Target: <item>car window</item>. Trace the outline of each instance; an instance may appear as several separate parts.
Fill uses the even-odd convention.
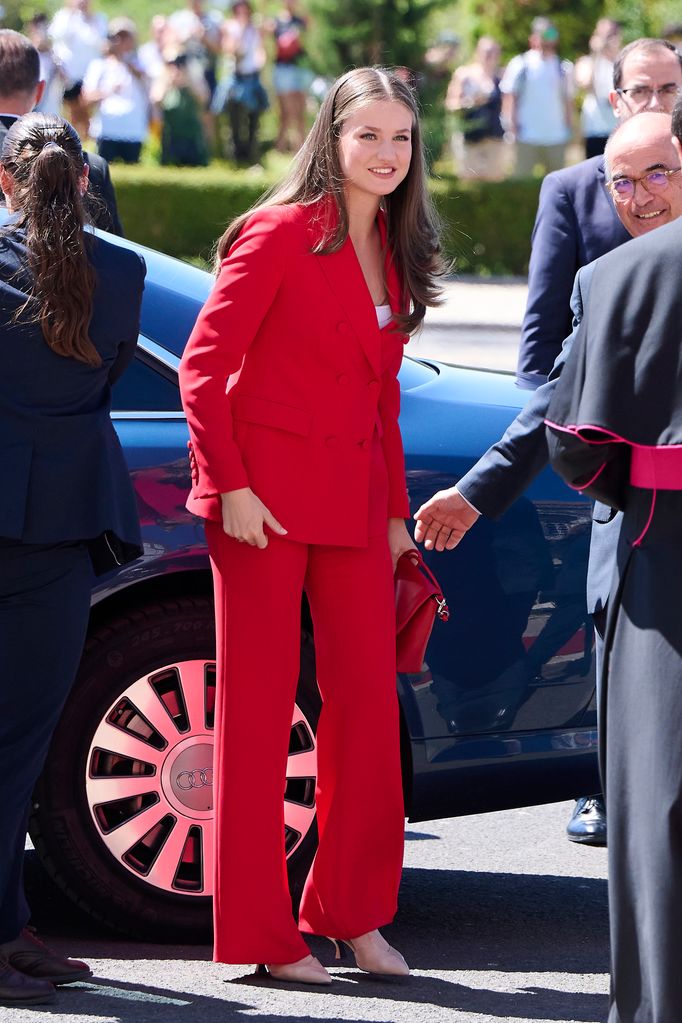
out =
[[[161,368],[156,368],[149,359],[141,357],[139,351],[133,361],[114,385],[112,391],[112,411],[156,411],[161,412],[182,410],[179,389],[176,381],[165,374]]]

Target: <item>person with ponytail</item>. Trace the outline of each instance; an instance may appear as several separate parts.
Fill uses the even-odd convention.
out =
[[[421,325],[426,306],[437,305],[442,264],[437,227],[427,193],[418,113],[412,90],[396,73],[359,67],[335,81],[287,178],[253,209],[230,225],[218,244],[218,280],[196,324],[181,362],[180,382],[191,438],[192,491],[187,507],[204,518],[215,581],[217,633],[218,694],[215,719],[215,961],[258,964],[277,980],[328,985],[331,976],[310,951],[300,932],[324,935],[351,948],[359,969],[380,975],[407,975],[409,967],[377,930],[395,916],[402,863],[404,818],[396,676],[396,633],[393,574],[398,557],[414,546],[405,526],[409,506],[398,417],[400,398],[398,373],[407,336]],[[295,921],[286,881],[283,808],[288,745],[298,677],[303,590],[311,612],[322,709],[319,721],[316,804],[319,845]],[[258,721],[259,757],[253,757],[252,734]],[[363,806],[358,793],[377,795]]]
[[[3,480],[0,490],[0,886],[0,1005],[21,1006],[52,1001],[56,985],[81,980],[91,972],[85,963],[63,957],[47,948],[27,925],[30,915],[21,879],[30,798],[79,663],[87,627],[93,577],[141,554],[135,499],[122,452],[109,416],[111,386],[135,354],[145,270],[139,255],[97,237],[86,224],[83,201],[89,172],[76,131],[60,117],[32,112],[11,124],[0,151],[0,183],[11,217],[0,233],[0,458]]]

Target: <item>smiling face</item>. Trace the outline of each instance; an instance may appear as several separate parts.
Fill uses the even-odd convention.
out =
[[[361,107],[348,116],[341,129],[338,146],[339,162],[345,181],[346,200],[350,208],[355,202],[369,200],[378,204],[380,198],[393,192],[408,175],[412,153],[412,112],[399,101],[373,101]]]
[[[612,183],[623,178],[638,179],[656,170],[674,170],[680,167],[680,146],[676,139],[671,139],[671,117],[662,113],[643,113],[628,120],[616,132],[609,143],[606,156]],[[624,226],[633,237],[641,235],[682,215],[682,173],[676,173],[669,176],[662,191],[648,191],[642,181],[635,181],[633,196],[615,203],[616,212]]]

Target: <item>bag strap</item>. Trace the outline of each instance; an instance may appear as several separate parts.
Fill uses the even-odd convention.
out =
[[[441,621],[448,622],[450,615],[449,608],[441,587],[438,581],[433,573],[425,562],[421,553],[419,550],[414,549],[408,553],[415,563],[437,589],[437,593],[431,594],[437,605],[436,613]]]

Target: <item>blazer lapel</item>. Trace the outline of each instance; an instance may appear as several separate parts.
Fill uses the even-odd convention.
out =
[[[386,217],[384,211],[380,209],[377,221],[380,233],[382,248],[385,252],[384,269],[389,300],[393,314],[405,311],[401,284],[392,251],[387,244],[387,230]]]
[[[333,254],[316,256],[318,264],[330,289],[334,295],[342,311],[345,321],[349,323],[360,344],[371,367],[377,375],[381,375],[381,335],[374,306],[352,243],[349,236],[339,251]],[[319,239],[319,216],[313,215],[310,222],[309,232],[313,243]]]

